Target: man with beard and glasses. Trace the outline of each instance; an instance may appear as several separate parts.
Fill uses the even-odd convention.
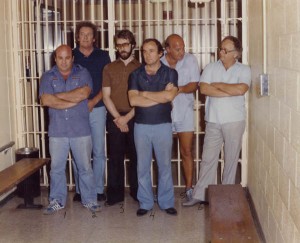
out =
[[[115,45],[119,58],[115,61],[105,66],[103,73],[103,87],[102,87],[104,103],[108,111],[107,118],[108,145],[107,184],[107,198],[106,205],[110,206],[120,202],[124,201],[124,161],[126,152],[129,160],[128,175],[130,190],[130,194],[133,199],[137,201],[137,159],[134,141],[134,135],[133,131],[134,125],[133,116],[134,118],[134,109],[129,104],[127,91],[128,89],[128,78],[131,72],[138,68],[141,64],[135,59],[132,53],[136,43],[133,33],[128,30],[120,30],[115,36]]]

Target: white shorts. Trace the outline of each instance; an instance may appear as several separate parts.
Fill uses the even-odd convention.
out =
[[[194,123],[194,110],[192,109],[188,109],[186,112],[184,119],[182,121],[172,122],[172,128],[173,132],[193,132],[195,130]]]

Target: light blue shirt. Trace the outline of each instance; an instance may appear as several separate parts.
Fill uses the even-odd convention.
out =
[[[185,53],[183,60],[178,61],[176,65],[176,69],[178,73],[178,86],[183,86],[191,82],[196,82],[197,84],[200,80],[200,74],[199,65],[197,60],[195,56],[189,53]],[[194,104],[194,93],[179,93],[173,101],[172,118],[172,122],[176,122],[184,120],[186,112],[189,108],[193,110]],[[169,66],[167,61],[165,55],[160,59],[165,65]]]
[[[246,116],[245,103],[245,95],[240,96],[222,97],[212,97],[208,96],[206,97],[205,112],[205,121],[213,123],[222,124],[230,122],[235,122],[245,120]],[[217,82],[222,82],[231,84],[246,83],[250,88],[251,80],[251,71],[249,66],[237,62],[227,70],[225,68],[220,60],[216,61],[218,62],[211,63],[206,66],[200,78],[200,82],[210,83]]]
[[[89,121],[89,117],[88,101],[87,98],[71,108],[63,109],[48,108],[49,116],[49,126],[48,133],[49,137],[64,137],[73,138],[78,137],[87,136],[91,134]],[[92,79],[88,71],[88,70],[77,64],[74,64],[71,72],[67,79],[68,80],[64,80],[56,65],[50,70],[44,73],[41,78],[39,94],[40,97],[43,93],[55,95],[54,94],[63,92],[67,92],[83,86],[88,85],[92,90],[93,86]]]

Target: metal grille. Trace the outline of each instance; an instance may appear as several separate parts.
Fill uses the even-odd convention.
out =
[[[39,79],[44,71],[50,69],[52,64],[51,58],[54,48],[63,43],[75,47],[74,32],[76,24],[83,20],[90,20],[98,26],[98,41],[97,46],[108,51],[112,60],[115,60],[115,52],[113,38],[116,31],[122,29],[129,29],[135,34],[137,45],[134,53],[137,59],[141,60],[141,54],[139,50],[142,42],[146,38],[153,37],[163,42],[169,34],[176,33],[184,37],[186,51],[196,55],[201,71],[209,62],[217,60],[217,47],[223,37],[230,34],[239,37],[243,42],[244,49],[243,62],[247,63],[247,35],[246,0],[215,0],[199,2],[184,0],[39,0],[14,0],[13,7],[17,14],[14,35],[16,49],[14,53],[15,58],[17,110],[17,140],[18,146],[27,146],[40,148],[40,157],[49,157],[47,132],[48,122],[46,110],[39,105],[38,94]],[[195,170],[194,183],[198,177],[199,167],[201,160],[205,125],[204,118],[204,106],[205,98],[197,92],[195,96],[195,127],[193,151]],[[174,133],[172,163],[174,186],[184,186],[183,174],[177,136]],[[240,164],[242,169],[238,174],[243,185],[246,183],[247,161],[246,133],[245,132]],[[69,155],[67,172],[69,187],[73,186],[71,158]],[[153,167],[153,183],[156,184],[156,167],[154,162]],[[43,184],[48,185],[46,173],[46,167],[43,172]],[[220,170],[223,165],[223,153],[220,153]],[[220,181],[220,172],[216,181]]]

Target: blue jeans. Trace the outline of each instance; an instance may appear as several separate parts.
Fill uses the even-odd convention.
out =
[[[66,173],[66,165],[68,155],[70,148],[75,159],[79,177],[79,185],[81,189],[81,196],[83,204],[97,201],[93,173],[91,165],[91,158],[92,143],[91,136],[86,136],[84,137],[69,138],[65,137],[49,137],[49,144],[51,160],[50,183],[50,195],[49,200],[51,201],[55,199],[63,205],[67,204],[66,203],[67,192]]]
[[[105,135],[106,113],[106,109],[103,105],[102,107],[95,107],[90,114],[89,118],[91,129],[92,137],[92,141],[93,149],[92,147],[93,155],[93,170],[95,182],[96,190],[97,194],[102,194],[104,190],[105,166],[106,166],[105,145]],[[75,184],[77,193],[81,194],[80,185],[78,185],[78,174],[76,166],[74,166],[74,159],[73,162],[73,168]]]
[[[158,167],[158,204],[161,209],[166,209],[174,206],[174,192],[171,165],[172,135],[172,130],[171,123],[157,124],[158,125],[139,124],[135,123],[134,132],[134,136],[138,161],[137,170],[138,168],[138,192],[137,196],[140,203],[140,208],[148,210],[152,209],[154,204],[154,198],[152,189],[151,174],[152,150],[153,148],[155,154]]]

